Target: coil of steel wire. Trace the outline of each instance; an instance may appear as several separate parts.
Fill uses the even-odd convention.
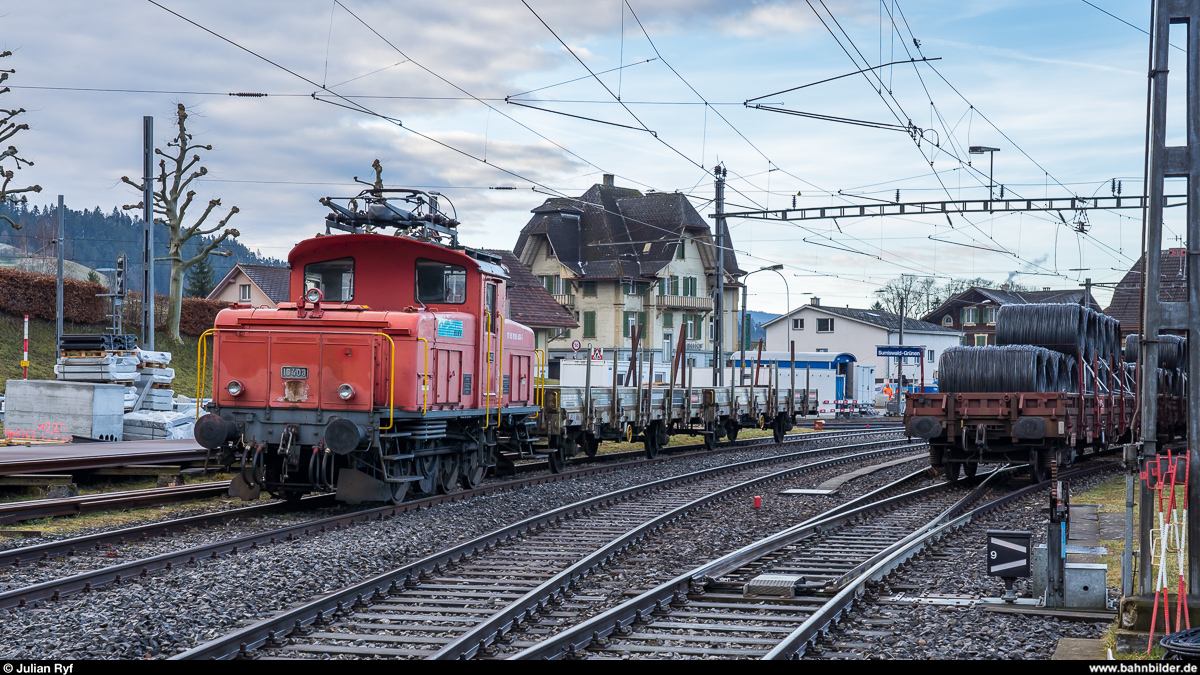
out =
[[[1167,651],[1166,658],[1173,660],[1182,660],[1193,661],[1200,660],[1200,628],[1193,628],[1166,635],[1160,641],[1160,645]]]
[[[1187,339],[1181,336],[1160,334],[1158,338],[1159,347],[1158,352],[1158,367],[1171,369],[1186,370],[1187,366]],[[1132,334],[1127,337],[1125,343],[1125,361],[1129,363],[1136,363],[1139,359],[1139,345],[1140,335]]]
[[[1099,323],[1095,312],[1074,304],[1012,304],[1001,307],[997,315],[996,341],[999,346],[1037,346],[1072,355],[1084,352],[1086,358],[1092,358],[1087,345],[1094,345]]]
[[[1006,345],[1008,346],[950,347],[944,351],[939,361],[939,388],[943,391],[954,393],[1042,392],[1071,391],[1075,380],[1074,376],[1075,360],[1069,356],[1041,347],[1025,345]]]

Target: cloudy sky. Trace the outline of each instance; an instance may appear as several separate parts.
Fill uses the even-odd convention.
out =
[[[1128,195],[1141,191],[1147,36],[1079,0],[1005,1],[729,0],[510,0],[229,2],[225,0],[139,0],[23,2],[0,0],[8,67],[17,69],[3,107],[24,107],[30,130],[16,137],[23,156],[36,162],[18,178],[44,187],[39,204],[62,192],[71,207],[110,209],[139,199],[119,177],[140,174],[141,117],[154,114],[159,143],[170,137],[175,104],[186,104],[197,140],[212,145],[198,197],[240,207],[234,224],[248,247],[284,259],[291,246],[323,229],[319,197],[356,193],[351,176],[369,177],[371,160],[381,159],[387,184],[435,188],[454,202],[467,245],[510,249],[533,208],[552,194],[577,195],[612,172],[621,186],[688,193],[701,213],[711,213],[713,164],[728,167],[730,210],[875,202],[986,197],[988,161],[966,153],[969,145],[995,146],[995,181],[1020,197],[1110,195],[1114,178]],[[816,294],[827,304],[867,306],[879,286],[897,275],[1010,279],[1034,287],[1073,288],[1085,277],[1115,282],[1139,256],[1140,212],[1092,212],[1087,235],[1080,235],[1050,214],[856,219],[790,224],[730,220],[739,259],[746,269],[783,262],[793,307]],[[751,308],[782,312],[787,295],[778,275],[760,274],[751,279]],[[742,102],[761,96],[761,103],[809,113],[920,129],[913,133],[748,109]],[[1091,3],[1141,28],[1148,24],[1148,3],[1095,0]],[[896,65],[773,96],[775,92],[910,57],[941,60]],[[230,92],[266,93],[260,98],[229,97]]]

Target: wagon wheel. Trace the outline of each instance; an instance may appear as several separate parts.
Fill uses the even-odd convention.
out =
[[[1033,484],[1044,482],[1049,479],[1049,474],[1048,470],[1043,464],[1043,453],[1035,450],[1031,450],[1031,456],[1029,464],[1030,470],[1030,477]]]
[[[730,421],[726,423],[727,436],[730,441],[736,441],[738,434],[739,428],[736,422]]]
[[[958,481],[960,471],[964,462],[947,460],[945,464],[946,468],[946,472],[947,482],[954,483]]]
[[[583,441],[583,447],[586,455],[590,458],[595,458],[597,454],[599,445],[601,441],[599,438],[591,434],[585,434]]]
[[[572,457],[577,453],[579,445],[574,434],[570,433],[565,433],[560,436],[559,443],[559,453],[561,457],[566,458]]]
[[[785,437],[785,433],[782,417],[776,419],[776,420],[772,426],[772,433],[774,442],[778,444],[782,443]]]
[[[439,458],[435,455],[429,455],[417,458],[417,464],[421,478],[418,482],[418,486],[421,492],[428,494],[433,494],[437,487]]]
[[[648,427],[643,432],[645,454],[648,459],[656,459],[662,446],[659,436],[659,431],[658,426],[661,422],[654,422]]]
[[[437,479],[437,489],[438,493],[443,494],[449,493],[453,490],[459,479],[459,470],[461,463],[461,457],[457,454],[440,455],[440,462]]]
[[[972,479],[976,476],[979,466],[977,462],[963,462],[963,471],[966,477],[967,478]]]
[[[550,471],[555,474],[562,473],[565,463],[565,459],[561,456],[561,450],[553,449],[547,454],[547,459]]]
[[[404,501],[408,491],[410,483],[406,481],[405,482],[395,483],[391,484],[391,494],[390,503],[395,504],[399,504]]]

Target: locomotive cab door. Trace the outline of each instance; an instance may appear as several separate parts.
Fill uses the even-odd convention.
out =
[[[495,281],[487,281],[485,287],[484,342],[485,348],[483,369],[486,374],[483,385],[480,390],[483,397],[484,407],[500,406],[498,370],[502,362],[497,353],[499,346],[497,337],[498,333],[497,296],[498,289]]]

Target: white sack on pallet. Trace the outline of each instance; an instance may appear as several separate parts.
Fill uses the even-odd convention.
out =
[[[56,362],[59,365],[108,365],[112,364],[136,367],[139,362],[136,356],[128,355],[122,355],[108,354],[101,357],[59,357]]]
[[[174,376],[174,370],[169,368],[157,369],[143,369],[139,368],[137,372],[142,378],[142,382],[148,378],[153,382],[158,383],[169,384],[173,382]]]
[[[138,411],[124,414],[124,427],[141,427],[165,429],[195,423],[195,415],[170,411],[165,412],[149,411]]]
[[[136,357],[138,361],[146,363],[167,364],[171,362],[172,356],[171,352],[152,351],[140,349],[136,350]]]

